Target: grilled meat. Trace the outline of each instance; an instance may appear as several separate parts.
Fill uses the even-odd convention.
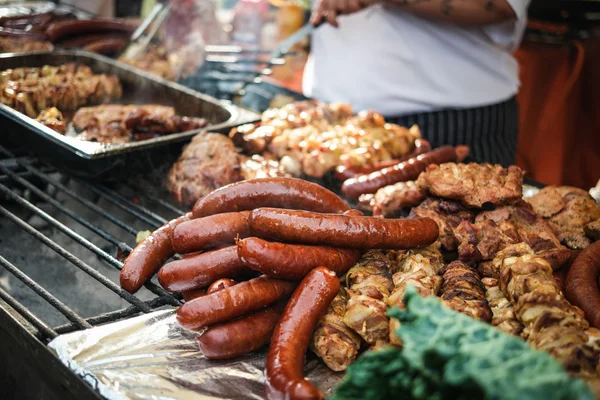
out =
[[[443,302],[447,307],[481,321],[490,322],[492,318],[492,312],[486,299],[484,287],[477,272],[466,264],[460,261],[455,261],[441,268],[439,272],[442,278],[442,284],[440,290],[440,296]]]
[[[62,114],[56,107],[52,107],[41,111],[36,120],[46,126],[62,134],[66,134],[67,127]]]
[[[600,371],[598,367],[600,360],[600,352],[594,341],[588,334],[589,325],[580,309],[571,305],[565,298],[553,277],[551,265],[544,259],[533,254],[533,250],[523,242],[503,250],[492,262],[499,271],[500,281],[500,288],[507,299],[513,304],[517,318],[523,323],[524,329],[522,336],[535,348],[546,351],[562,362],[568,372],[580,376],[598,387]]]
[[[403,253],[399,253],[396,265],[391,269],[394,288],[392,293],[387,299],[388,306],[396,306],[404,308],[403,300],[407,287],[413,285],[422,296],[436,296],[442,283],[442,279],[439,275],[440,270],[444,264],[442,255],[439,249],[440,244],[437,242],[423,249],[414,249]],[[399,321],[393,318],[389,323],[390,343],[396,346],[401,346],[401,342],[395,333],[399,327]]]
[[[111,104],[80,108],[73,117],[73,127],[81,132],[79,139],[104,143],[126,143],[132,140],[142,140],[161,135],[198,129],[206,126],[206,120],[198,118],[183,117],[176,115],[173,107],[157,105],[115,105]]]
[[[258,155],[254,155],[251,157],[242,156],[241,171],[243,179],[265,178],[276,177],[288,177],[290,176],[278,161],[265,158],[264,156]]]
[[[326,314],[321,318],[313,335],[311,343],[311,348],[325,363],[328,367],[334,371],[344,371],[356,358],[361,345],[361,337],[343,323],[343,317],[346,312],[348,297],[344,288],[340,292],[332,302]]]
[[[600,205],[591,196],[588,192],[577,188],[565,186],[550,186],[542,189],[538,194],[527,200],[539,216],[545,217],[561,243],[572,249],[583,249],[600,237]]]
[[[70,63],[56,67],[46,66],[39,68],[19,68],[11,70],[6,70],[0,73],[0,101],[34,119],[44,108],[57,107],[61,112],[74,111],[80,107],[90,104],[100,104],[122,97],[122,88],[117,77],[104,74],[95,75],[88,66]]]
[[[177,202],[187,208],[191,208],[196,201],[201,197],[220,187],[243,179],[241,171],[242,156],[238,154],[234,145],[230,139],[222,134],[210,133],[200,133],[194,137],[190,143],[185,147],[177,162],[170,169],[166,183],[167,187]]]
[[[494,278],[483,278],[482,283],[485,288],[485,296],[492,313],[491,324],[501,330],[512,335],[519,336],[523,330],[523,326],[519,319],[516,317],[512,303],[506,298],[500,289],[498,279]]]
[[[375,215],[382,215],[385,217],[392,217],[397,215],[399,211],[418,205],[425,197],[424,192],[418,188],[414,181],[400,182],[393,185],[387,186],[380,189],[374,194],[365,194],[360,196],[359,201],[359,207],[364,210],[372,212]]]
[[[566,262],[570,256],[570,251],[560,244],[547,222],[537,216],[530,205],[523,200],[514,205],[502,207],[492,211],[482,212],[477,215],[474,223],[463,222],[453,231],[460,242],[459,249],[459,258],[466,262],[475,262],[483,260],[492,260],[497,253],[510,245],[522,242],[527,243],[535,253],[541,255],[550,262],[554,268],[558,268]]]
[[[314,177],[321,177],[329,171],[339,165],[349,166],[371,164],[392,159],[404,155],[413,149],[415,140],[421,135],[417,128],[406,129],[393,124],[387,124],[381,115],[373,112],[362,112],[353,117],[350,106],[342,104],[326,104],[313,101],[305,101],[287,105],[279,109],[270,109],[264,112],[260,125],[246,125],[232,131],[230,135],[236,144],[249,153],[258,153],[267,150],[279,158],[290,157],[299,167],[298,175],[302,173]]]
[[[499,205],[512,204],[520,200],[522,196],[523,173],[517,166],[510,166],[507,170],[498,165],[472,163],[468,164],[445,163],[440,165],[431,165],[419,176],[418,185],[431,194],[445,198],[458,200],[468,207],[481,208],[490,205]]]
[[[411,210],[410,217],[428,217],[434,219],[439,226],[440,234],[440,239],[441,244],[446,250],[451,251],[457,249],[459,242],[454,233],[454,231],[463,221],[474,222],[475,218],[475,211],[466,208],[461,204],[457,202],[432,198],[427,198],[419,205]]]
[[[373,250],[364,254],[357,264],[346,273],[346,281],[350,298],[343,319],[344,324],[360,335],[368,344],[373,345],[379,342],[386,342],[389,336],[389,321],[386,315],[386,301],[393,288],[393,283],[389,271],[391,266],[394,262],[395,253]]]

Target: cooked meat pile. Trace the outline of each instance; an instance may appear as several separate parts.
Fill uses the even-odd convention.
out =
[[[523,173],[517,166],[510,166],[507,170],[498,165],[470,163],[466,164],[446,163],[441,165],[430,165],[425,172],[419,176],[418,185],[432,195],[457,200],[468,207],[481,208],[488,205],[495,205],[512,204],[522,198],[522,191]]]
[[[460,312],[478,320],[490,322],[492,318],[492,312],[486,298],[485,289],[476,270],[464,263],[457,260],[442,268],[439,272],[442,278],[442,285],[440,291],[440,297],[446,306],[456,311]]]
[[[74,111],[83,106],[90,104],[100,104],[122,97],[122,88],[117,77],[104,74],[94,74],[88,66],[70,63],[59,66],[46,66],[39,68],[20,68],[7,70],[0,72],[0,101],[32,118],[36,118],[41,111],[47,108],[54,107],[58,108],[61,112]]]
[[[538,194],[527,200],[538,215],[546,219],[561,243],[572,249],[583,249],[596,240],[600,239],[600,205],[591,196],[588,192],[577,188],[565,186],[550,186],[542,189]]]
[[[360,196],[359,201],[359,207],[363,210],[372,212],[375,215],[381,215],[389,218],[397,215],[399,211],[418,205],[423,201],[426,195],[424,191],[416,185],[414,181],[401,182],[381,188],[374,194],[365,194]]]
[[[147,52],[133,59],[129,60],[120,59],[119,61],[123,62],[162,78],[169,80],[173,80],[177,78],[175,72],[169,61],[167,52],[164,47],[156,46],[150,46]]]
[[[54,47],[52,43],[48,41],[37,40],[33,40],[29,38],[22,38],[0,37],[0,53],[10,52],[19,53],[27,52],[46,51],[50,51],[54,49]]]
[[[455,235],[454,231],[463,221],[474,222],[476,213],[476,210],[468,209],[461,204],[455,201],[432,198],[427,198],[419,205],[411,210],[410,217],[428,217],[434,219],[438,225],[440,230],[440,241],[443,247],[448,251],[452,251],[458,248],[459,241]]]
[[[166,183],[167,187],[177,202],[185,207],[190,208],[201,197],[222,186],[245,179],[250,179],[256,177],[269,177],[286,176],[285,172],[280,166],[278,162],[256,155],[250,158],[238,153],[234,143],[226,136],[215,133],[200,133],[194,137],[190,143],[186,146],[176,163],[170,169]]]
[[[350,106],[342,104],[326,104],[313,101],[305,101],[287,105],[279,109],[271,109],[264,112],[260,124],[242,126],[235,130],[230,135],[236,144],[252,155],[267,150],[281,160],[287,170],[297,176],[304,174],[313,177],[321,177],[329,171],[340,165],[351,166],[368,165],[393,159],[406,154],[413,149],[415,139],[420,138],[420,133],[416,127],[409,130],[400,126],[386,123],[381,115],[373,112],[363,112],[353,116]]]
[[[589,325],[580,309],[571,305],[566,299],[558,287],[552,275],[552,266],[544,259],[533,254],[533,250],[523,242],[508,248],[499,253],[492,263],[500,278],[499,286],[504,295],[513,305],[517,317],[524,327],[522,335],[534,348],[548,352],[558,359],[570,373],[580,376],[596,389],[600,388],[600,380],[598,367],[600,360],[600,351],[596,337],[588,334]]]
[[[205,119],[177,116],[173,107],[154,105],[110,105],[85,107],[78,110],[73,117],[73,126],[80,134],[79,139],[104,143],[127,143],[134,140],[142,140],[162,135],[204,128],[207,124]]]
[[[56,107],[52,107],[41,111],[37,118],[37,121],[50,128],[62,134],[65,134],[67,129],[66,123],[62,114]]]

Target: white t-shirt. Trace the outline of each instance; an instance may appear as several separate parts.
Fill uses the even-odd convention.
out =
[[[421,18],[394,6],[375,5],[357,13],[339,18],[339,29],[325,23],[314,31],[312,38],[312,52],[305,68],[303,86],[305,95],[324,101],[351,103],[355,110],[373,109],[388,117],[451,108],[469,108],[498,103],[515,95],[519,88],[518,65],[511,53],[519,45],[525,25],[528,0],[508,0],[517,15],[517,20],[481,27],[467,27]]]

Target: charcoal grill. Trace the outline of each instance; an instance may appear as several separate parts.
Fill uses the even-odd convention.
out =
[[[70,372],[46,347],[47,343],[58,335],[154,311],[162,307],[181,305],[180,298],[165,291],[153,282],[148,282],[138,294],[132,295],[121,289],[118,283],[118,272],[122,267],[122,260],[136,243],[136,234],[142,230],[154,230],[168,220],[183,213],[146,184],[132,181],[111,186],[85,182],[65,174],[23,152],[0,145],[0,273],[8,273],[2,279],[18,289],[11,293],[0,283],[0,358],[4,369],[0,375],[0,398],[47,398],[51,399],[86,398],[99,398],[94,389]],[[88,295],[71,293],[82,285]],[[49,280],[59,283],[63,285],[48,285]],[[74,277],[76,281],[70,286],[68,281]],[[44,278],[53,275],[54,279]]]

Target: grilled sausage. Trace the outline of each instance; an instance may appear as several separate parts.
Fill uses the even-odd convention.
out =
[[[411,153],[396,159],[380,162],[373,165],[351,166],[353,167],[340,166],[336,168],[335,178],[342,182],[355,176],[368,174],[396,165],[409,159],[431,151],[431,145],[426,139],[415,139],[415,148]]]
[[[266,377],[267,397],[271,399],[321,399],[325,397],[317,388],[304,378],[303,371],[305,355],[314,330],[319,320],[325,313],[328,307],[339,291],[340,283],[334,272],[322,267],[318,267],[310,272],[301,282],[286,306],[273,334],[267,357],[265,373]]]
[[[67,20],[51,24],[46,31],[46,35],[50,41],[54,42],[68,36],[76,36],[81,34],[117,31],[131,34],[136,28],[133,24],[123,21],[108,19],[93,19],[91,20]]]
[[[593,327],[600,328],[600,240],[584,249],[574,261],[567,275],[565,291],[568,300],[573,304],[579,307],[584,311],[586,318]]]
[[[297,211],[266,208],[262,208],[251,211],[250,218],[251,231],[257,236],[286,242],[366,249],[407,249],[427,246],[437,240],[439,233],[438,227],[434,220],[427,218],[395,219],[384,219],[372,217],[325,214],[303,211]]]
[[[264,309],[253,313],[234,321],[214,326],[210,328],[200,336],[196,338],[200,349],[205,356],[210,359],[228,359],[238,357],[259,349],[269,343],[272,334],[285,306],[285,302],[279,302]]]
[[[120,283],[122,288],[131,293],[137,292],[143,285],[162,265],[167,260],[175,254],[171,244],[171,236],[174,228],[181,223],[187,221],[191,217],[191,213],[188,213],[183,216],[168,222],[160,228],[156,230],[134,248],[125,261],[122,269],[120,273]]]
[[[168,263],[161,268],[158,273],[158,280],[161,286],[165,289],[172,292],[183,291],[205,287],[219,279],[224,278],[236,278],[242,276],[247,269],[238,258],[236,246],[231,246],[199,254],[192,257],[188,257]]]
[[[319,266],[324,266],[341,276],[359,260],[361,254],[360,250],[320,246],[287,244],[275,242],[270,242],[254,237],[238,241],[238,256],[244,265],[254,270],[275,278],[291,280],[300,280],[313,269]]]
[[[190,301],[196,298],[219,291],[232,286],[238,282],[228,278],[224,278],[218,280],[214,282],[205,290],[204,288],[198,289],[192,289],[182,292],[185,301]]]
[[[380,188],[403,181],[414,180],[431,164],[439,164],[447,162],[453,162],[457,160],[457,150],[450,146],[444,146],[428,153],[417,156],[394,166],[386,168],[372,173],[368,175],[362,175],[345,181],[342,186],[342,191],[345,196],[350,199],[357,199],[361,194],[374,193]]]
[[[33,40],[37,40],[41,41],[46,40],[46,35],[42,32],[34,32],[17,29],[0,27],[0,37],[8,37],[28,39]]]
[[[234,280],[229,278],[222,278],[212,283],[208,288],[206,293],[211,294],[216,292],[233,286],[238,283]]]
[[[181,224],[174,230],[172,238],[172,245],[176,252],[181,253],[185,253],[220,246],[226,244],[234,244],[237,237],[243,238],[250,235],[249,225],[248,223],[249,211],[219,214],[202,218],[198,218]]]
[[[92,34],[79,36],[59,41],[56,45],[65,48],[80,48],[92,43],[104,40],[121,39],[126,39],[129,37],[125,35],[117,33],[116,34],[104,33],[99,34]]]
[[[117,53],[124,47],[127,42],[127,39],[121,38],[113,38],[111,39],[104,39],[93,42],[88,44],[83,47],[84,50],[101,54],[113,54]]]
[[[199,289],[193,289],[185,291],[182,292],[183,297],[186,302],[205,295],[208,291],[203,288]]]
[[[187,329],[193,330],[223,322],[229,321],[272,304],[281,299],[290,295],[296,284],[288,281],[273,279],[265,276],[261,276],[191,301],[181,306],[177,311],[177,319],[180,325]]]
[[[307,210],[319,212],[340,213],[350,208],[339,196],[319,185],[299,179],[289,178],[265,178],[263,179],[254,179],[238,182],[222,187],[199,199],[194,206],[192,213],[195,218],[203,217],[220,213],[249,210],[259,207],[269,207]]]

